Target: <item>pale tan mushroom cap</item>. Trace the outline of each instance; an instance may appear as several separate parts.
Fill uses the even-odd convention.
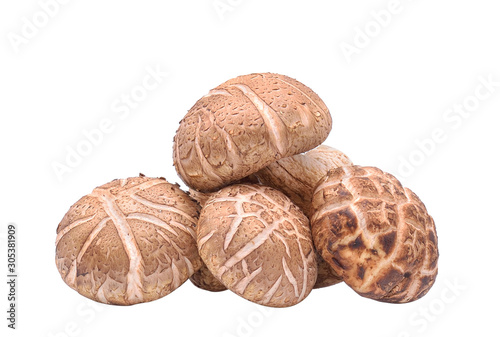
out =
[[[256,173],[255,174],[263,185],[272,187],[279,190],[289,197],[306,215],[310,215],[310,207],[314,190],[318,181],[325,176],[328,171],[341,166],[352,165],[352,161],[341,151],[325,145],[321,145],[307,152],[284,158],[270,164]]]
[[[161,178],[136,177],[127,179],[116,180],[94,189],[92,193],[82,198],[71,207],[62,220],[57,229],[56,248],[56,265],[64,281],[71,287],[90,299],[104,303],[122,305],[128,305],[155,300],[168,294],[177,288],[202,266],[202,262],[198,254],[195,239],[199,210],[198,205],[176,186]]]
[[[330,114],[325,104],[310,88],[287,76],[269,73],[240,76],[224,83],[211,91],[194,105],[182,120],[175,136],[173,152],[174,164],[179,175],[188,186],[199,191],[213,191],[251,174],[279,159],[307,151],[321,144],[329,134],[332,125]]]
[[[437,275],[438,247],[434,221],[419,198],[409,188],[404,188],[395,177],[374,167],[345,166],[330,171],[326,177],[319,182],[314,194],[312,205],[314,213],[311,219],[312,232],[315,245],[322,257],[333,267],[346,283],[362,296],[385,302],[401,303],[413,301],[425,295],[433,284]]]
[[[197,242],[200,255],[212,274],[230,290],[250,301],[264,305],[276,307],[286,307],[299,303],[310,293],[316,280],[317,272],[317,262],[307,217],[284,194],[271,188],[257,185],[232,185],[213,194],[202,210],[197,232],[198,236]]]

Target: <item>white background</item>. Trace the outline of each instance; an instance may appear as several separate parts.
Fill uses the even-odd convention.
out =
[[[382,28],[373,14],[393,7],[388,0],[360,1],[223,0],[218,3],[228,6],[223,13],[216,10],[213,0],[66,1],[44,22],[40,1],[3,1],[0,5],[0,93],[1,195],[0,222],[2,226],[0,269],[6,275],[5,228],[10,221],[19,225],[18,331],[6,329],[7,289],[3,275],[0,290],[1,336],[128,336],[148,334],[154,336],[389,336],[498,335],[498,279],[499,193],[498,163],[500,90],[500,26],[498,2],[485,0],[463,1],[401,0]],[[56,227],[71,204],[95,187],[114,179],[138,175],[163,176],[172,182],[180,182],[172,165],[172,140],[178,124],[188,109],[208,90],[237,75],[265,71],[282,73],[298,79],[315,90],[330,108],[334,127],[326,143],[343,151],[357,164],[377,166],[398,176],[420,196],[435,219],[439,238],[439,279],[425,298],[403,305],[386,304],[362,298],[343,284],[314,291],[302,303],[287,309],[267,309],[244,300],[230,292],[212,293],[200,290],[188,282],[169,296],[153,302],[129,307],[106,306],[87,300],[64,284],[54,264]],[[84,132],[98,128],[101,120],[112,120],[112,130],[60,179],[52,166],[65,163],[69,151],[85,141]],[[144,99],[127,115],[118,111],[123,96],[139,91],[148,67],[169,73],[156,89],[147,91]],[[426,141],[426,155],[416,145],[441,130],[440,143]],[[468,116],[448,111],[466,104],[470,112]],[[497,81],[487,92],[480,81]],[[349,44],[357,52],[349,56],[342,51]],[[25,20],[40,26],[30,33]],[[413,171],[400,165],[404,160],[412,163]],[[363,38],[366,28],[371,36]]]

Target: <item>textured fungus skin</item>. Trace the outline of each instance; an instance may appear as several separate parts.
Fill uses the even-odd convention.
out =
[[[200,255],[211,273],[229,289],[246,299],[259,304],[275,307],[287,307],[299,303],[310,293],[316,280],[317,272],[317,262],[307,217],[283,193],[268,187],[257,185],[231,185],[213,194],[202,209],[197,231],[197,241]]]
[[[218,280],[213,275],[204,264],[201,268],[190,277],[190,281],[197,287],[201,289],[213,292],[218,292],[223,291],[228,289]]]
[[[323,258],[332,266],[348,285],[362,296],[385,302],[398,303],[410,302],[420,298],[426,294],[434,283],[437,274],[438,248],[434,221],[419,198],[409,188],[404,188],[396,178],[373,167],[345,166],[330,171],[318,184],[313,197],[312,205],[314,213],[311,219],[313,237],[316,247]]]
[[[321,144],[329,134],[332,124],[330,113],[321,99],[307,86],[287,76],[269,73],[239,76],[224,83],[212,90],[195,104],[182,120],[174,138],[173,157],[175,167],[182,180],[190,187],[202,192],[214,191],[233,182],[250,175],[279,159],[307,151]]]
[[[342,282],[343,280],[331,266],[318,254],[317,256],[318,266],[318,270],[317,279],[313,289],[325,288]]]
[[[177,288],[202,266],[202,262],[198,254],[195,239],[199,210],[199,206],[176,185],[172,185],[162,178],[148,178],[142,177],[116,180],[94,189],[92,193],[80,199],[68,211],[57,228],[56,249],[56,265],[63,279],[69,286],[88,298],[103,303],[119,305],[130,305],[155,300],[168,294]]]

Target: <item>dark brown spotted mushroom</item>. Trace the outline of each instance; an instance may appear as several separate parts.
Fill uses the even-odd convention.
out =
[[[395,177],[374,167],[345,166],[330,171],[318,184],[313,197],[313,214],[311,220],[312,232],[315,245],[321,255],[343,279],[347,284],[362,296],[385,302],[402,303],[413,301],[425,295],[434,283],[438,269],[437,265],[438,255],[437,237],[433,218],[428,214],[425,206],[411,190],[403,187]]]

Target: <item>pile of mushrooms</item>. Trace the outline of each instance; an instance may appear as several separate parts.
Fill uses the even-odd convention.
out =
[[[425,295],[434,283],[437,273],[438,248],[434,221],[419,198],[390,174],[375,168],[355,165],[341,152],[323,144],[331,129],[332,122],[328,107],[311,89],[294,79],[280,74],[263,73],[240,76],[223,83],[196,102],[181,122],[174,139],[173,153],[174,165],[180,177],[189,188],[187,192],[161,178],[139,177],[115,180],[95,189],[72,206],[57,228],[56,249],[56,265],[64,281],[84,296],[103,303],[129,305],[158,299],[173,291],[189,279],[197,287],[211,291],[229,290],[250,301],[271,307],[288,307],[303,301],[312,290],[344,282],[361,296],[384,302],[399,303],[411,302]]]

